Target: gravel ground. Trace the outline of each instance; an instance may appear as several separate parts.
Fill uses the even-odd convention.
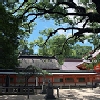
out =
[[[100,100],[100,88],[99,87],[97,88],[92,89],[94,90],[87,88],[89,89],[60,89],[59,92],[59,99],[56,100]],[[46,100],[44,99],[45,95],[39,94],[35,95],[31,95],[30,94],[29,99],[27,97],[27,95],[0,95],[0,100],[42,100]],[[57,97],[57,92],[55,89],[54,92],[55,97]]]

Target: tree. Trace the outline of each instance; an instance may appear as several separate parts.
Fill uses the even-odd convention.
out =
[[[62,52],[62,46],[65,40],[66,40],[66,36],[64,35],[55,35],[55,36],[48,40],[47,45],[43,47],[44,46],[42,46],[45,41],[44,41],[42,37],[39,37],[38,40],[35,40],[34,43],[35,44],[40,47],[38,53],[38,55],[42,55],[49,56],[57,55],[59,52],[59,60],[61,63],[62,61],[63,59],[64,60],[64,58],[78,58],[82,59],[83,56],[87,54],[88,54],[88,52],[92,51],[92,47],[90,46],[81,46],[77,44],[75,46],[75,42],[74,39],[70,40],[66,46],[65,48],[64,46],[65,51],[62,53],[61,50]],[[63,58],[62,57],[62,59],[61,61],[61,57],[60,56],[62,55]],[[43,32],[46,31],[45,29]],[[42,31],[41,33],[43,34]],[[48,34],[47,32],[46,35]],[[61,52],[61,54],[60,53]]]
[[[92,45],[93,44],[95,50],[98,45],[99,45],[100,41],[100,34],[96,34],[96,35],[93,34],[89,36],[91,37],[88,38],[88,43],[89,41]]]
[[[18,25],[19,26],[21,22],[21,20],[19,20],[16,16],[12,15],[8,12],[6,11],[4,6],[0,3],[0,9],[1,13],[0,18],[0,42],[1,54],[0,59],[1,63],[0,64],[0,68],[8,69],[9,68],[16,68],[14,67],[18,65],[17,56],[18,56],[17,52],[18,42],[19,44],[18,40],[19,41],[18,35],[19,35],[18,31],[19,33],[19,29]]]
[[[35,77],[41,76],[41,74],[44,78],[45,80],[45,75],[46,75],[50,74],[48,72],[37,67],[38,66],[28,65],[30,66],[26,66],[28,67],[21,72],[19,72],[19,76],[24,74],[25,76],[25,86],[28,86],[28,79],[34,75],[35,75]],[[40,73],[38,74],[35,73]]]
[[[34,49],[33,51],[34,45],[34,43],[32,42],[28,43],[28,40],[22,39],[20,39],[18,50],[19,53],[20,51],[20,55],[33,55],[34,53]],[[24,38],[26,37],[25,35]]]
[[[71,51],[69,55],[69,58],[76,58],[83,59],[81,58],[87,54],[92,51],[92,47],[90,46],[81,46],[78,44],[74,45],[71,49]]]
[[[32,32],[33,28],[36,24],[34,23],[30,23],[29,25],[28,21],[27,23],[25,18],[21,19],[18,18],[18,17],[21,13],[21,11],[19,11],[17,15],[15,14],[11,14],[11,12],[16,9],[17,5],[18,4],[9,3],[7,2],[3,4],[0,3],[0,8],[1,12],[0,23],[1,27],[0,32],[0,51],[2,52],[0,58],[0,68],[8,69],[11,68],[11,69],[16,68],[19,64],[18,60],[19,52],[22,51],[27,43],[26,40]],[[33,50],[31,47],[29,50],[30,55],[31,54],[33,54]],[[13,10],[12,9],[13,7]]]
[[[62,64],[64,60],[64,58],[68,55],[70,47],[70,45],[68,44],[65,45],[63,49],[65,50],[62,52],[61,53],[62,49],[62,46],[64,42],[66,39],[67,38],[63,35],[59,36],[60,35],[57,35],[47,41],[47,45],[44,45],[43,47],[44,42],[45,42],[42,37],[39,37],[39,39],[34,41],[34,44],[38,45],[40,47],[39,50],[39,54],[38,52],[39,55],[50,56],[55,56],[56,54],[56,57],[59,63]]]
[[[99,9],[99,1],[96,1],[92,0],[96,5],[95,7],[94,3],[93,9],[97,9],[96,10],[92,12],[88,12],[89,8],[89,6],[91,6],[93,5],[87,5],[87,7],[85,6],[86,7],[79,6],[72,1],[74,0],[72,0],[68,2],[61,1],[63,2],[58,2],[57,0],[57,3],[50,3],[46,1],[37,3],[33,2],[25,2],[20,5],[17,9],[12,11],[13,13],[11,14],[19,13],[17,12],[22,10],[22,12],[16,16],[20,19],[26,19],[30,16],[31,16],[35,17],[30,20],[28,25],[30,25],[30,23],[34,22],[36,18],[40,17],[44,18],[48,20],[52,18],[53,19],[55,20],[56,24],[60,24],[67,23],[69,24],[69,27],[65,28],[60,27],[62,28],[55,29],[51,32],[49,34],[46,40],[43,45],[45,45],[46,46],[50,38],[57,33],[57,31],[62,29],[62,30],[66,31],[71,29],[73,30],[77,30],[77,32],[72,32],[72,35],[63,41],[64,42],[62,46],[62,51],[55,55],[56,57],[62,53],[62,55],[65,49],[63,48],[67,46],[66,45],[70,42],[67,41],[72,41],[72,38],[75,42],[80,41],[82,41],[82,43],[84,39],[85,41],[84,34],[85,33],[89,33],[98,34],[100,32],[100,28],[98,27],[89,27],[91,26],[93,26],[94,23],[100,23],[100,18],[99,18],[100,16],[99,11],[98,7]],[[73,8],[74,9],[74,13],[67,12],[69,8]],[[76,26],[80,23],[83,23],[83,27],[81,28],[80,28]],[[74,20],[69,17],[69,15],[74,16]],[[98,45],[94,51],[100,47],[100,45]],[[88,25],[90,26],[88,27],[85,26]]]

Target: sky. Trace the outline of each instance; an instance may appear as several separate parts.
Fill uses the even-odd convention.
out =
[[[54,20],[46,20],[43,18],[37,18],[35,21],[36,25],[37,24],[34,28],[32,33],[28,39],[28,42],[31,42],[37,39],[38,39],[39,36],[41,36],[46,39],[47,38],[39,34],[39,31],[41,31],[45,29],[51,28],[56,29],[60,27],[68,27],[68,23],[67,25],[66,23],[60,26],[55,25],[55,24]],[[65,32],[63,30],[59,30],[57,34],[60,34],[58,35],[63,34],[64,34],[68,36],[69,35],[70,35],[72,31],[70,30],[69,30]],[[89,46],[93,46],[86,40],[85,39],[84,43],[78,42],[77,44],[84,46],[86,45]],[[34,53],[37,53],[38,51],[38,47],[36,47],[38,46],[34,47]],[[32,16],[28,18],[28,21],[34,17],[35,16]],[[82,25],[83,23],[79,24],[78,23],[78,27],[82,27]],[[69,9],[69,12],[73,12],[73,10],[71,9]],[[22,2],[23,2],[23,0],[19,1]]]

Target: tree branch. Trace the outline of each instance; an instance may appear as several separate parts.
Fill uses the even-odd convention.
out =
[[[94,54],[98,48],[99,50],[100,48],[100,43],[93,51]]]
[[[23,7],[26,2],[23,2],[12,14],[16,13],[21,7]]]
[[[47,38],[44,44],[45,46],[46,44],[46,43],[49,39],[49,38],[53,36],[54,33],[55,35],[58,30],[62,30],[66,31],[67,30],[72,29],[72,27],[68,27],[70,28],[59,28],[55,30],[53,31],[55,32],[51,32],[49,36]],[[76,28],[74,26],[73,29],[78,30],[80,30],[80,28]]]
[[[10,14],[12,14],[16,13],[19,9],[20,11],[21,6],[22,8],[26,2],[25,1],[12,13]],[[26,6],[26,9],[29,5],[37,3],[35,2],[36,3],[31,3]]]
[[[67,2],[64,2],[60,3],[54,4],[56,5],[52,8],[48,10],[44,9],[46,8],[43,9],[35,6],[31,6],[27,8],[21,16],[22,17],[31,9],[36,9],[40,12],[41,11],[44,13],[36,13],[38,14],[32,13],[27,15],[27,17],[30,15],[38,15],[36,16],[42,15],[47,13],[52,14],[58,14],[63,16],[64,17],[69,15],[73,15],[74,17],[74,15],[79,16],[87,16],[87,14],[86,13],[82,13],[83,12],[84,12],[82,8],[82,7],[77,6],[72,4],[73,3]],[[55,6],[59,6],[61,4],[68,5],[68,6],[73,8],[78,9],[77,13],[66,13],[58,12],[54,11],[56,12],[52,11],[57,7]],[[79,11],[79,9],[80,9],[80,10]],[[78,14],[78,12],[79,12],[79,13]],[[81,12],[81,13],[80,13],[80,12]]]
[[[84,28],[86,29],[82,28],[73,27],[74,30],[78,30],[78,32],[74,33],[74,36],[78,36],[78,37],[82,35],[84,33],[99,33],[100,32],[100,28],[95,28],[97,29],[91,28]],[[49,36],[47,38],[44,44],[45,46],[46,44],[46,43],[49,39],[52,35],[53,36],[54,33],[55,35],[58,30],[64,30],[64,31],[72,29],[72,27],[68,27],[70,28],[59,28],[55,30],[53,31],[55,32],[51,32]]]
[[[63,53],[64,48],[65,44],[69,41],[68,40],[75,37],[75,40],[80,38],[80,37],[84,36],[83,33],[92,33],[96,34],[94,33],[99,33],[100,32],[100,28],[92,29],[94,28],[84,28],[86,29],[82,28],[79,28],[73,27],[74,30],[78,30],[78,32],[74,33],[71,37],[67,38],[62,47],[62,51],[58,54],[55,55],[59,55]],[[43,45],[46,45],[47,41],[49,40],[49,38],[53,36],[54,33],[55,35],[57,31],[62,29],[63,30],[65,31],[73,28],[70,27],[68,28],[59,28],[55,30],[53,30],[55,31],[50,33],[50,34]],[[99,47],[100,49],[100,44],[96,49],[96,51]],[[55,56],[54,54],[53,56]],[[96,32],[94,32],[94,31],[95,31]]]

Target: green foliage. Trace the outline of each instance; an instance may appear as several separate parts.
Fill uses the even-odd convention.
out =
[[[81,46],[77,44],[78,45],[74,45],[71,49],[70,53],[68,57],[71,58],[79,58],[80,59],[87,54],[88,54],[88,51],[89,53],[92,49],[92,47],[90,46]]]
[[[21,75],[22,75],[26,73],[26,76],[29,78],[35,74],[37,75],[34,76],[41,76],[41,75],[44,76],[48,74],[50,74],[45,70],[43,70],[36,66],[30,65],[28,67],[23,70],[23,72],[18,72],[20,76]],[[32,72],[29,72],[30,69]],[[38,74],[36,74],[36,73],[37,73]],[[40,73],[41,73],[42,74],[40,74]]]
[[[97,58],[93,60],[95,66],[96,65],[100,63],[100,54],[99,54],[95,57]]]
[[[24,45],[24,49],[23,47],[21,55],[33,55],[34,53],[33,49],[29,47],[26,45]]]
[[[100,64],[100,55],[99,53],[96,57],[91,60],[91,63],[87,64],[86,65],[87,68],[93,69],[96,65]]]
[[[94,49],[99,45],[100,41],[100,34],[93,34],[89,36],[88,37],[88,43],[89,41],[92,45],[93,43]]]
[[[56,35],[52,37],[47,41],[46,45],[43,45],[45,41],[42,37],[39,37],[38,40],[35,40],[34,43],[35,44],[39,46],[39,48],[38,55],[53,56],[55,55],[59,63],[59,64],[63,64],[65,58],[80,58],[80,59],[86,54],[93,49],[92,48],[91,46],[84,46],[76,45],[74,44],[78,41],[76,40],[75,42],[74,38],[69,39],[63,48],[64,43],[66,40],[67,39],[65,35]],[[53,32],[53,29],[51,28],[47,29],[46,29],[40,32],[40,34],[44,35],[45,36],[49,36],[50,32]],[[68,39],[70,37],[69,35]]]
[[[71,47],[74,43],[74,41],[70,40],[69,43],[70,41],[69,45],[67,42],[64,47],[63,47],[64,43],[66,40],[66,36],[64,35],[56,35],[54,36],[47,41],[46,45],[43,45],[45,41],[42,37],[39,37],[38,40],[35,40],[34,43],[35,44],[39,46],[39,48],[38,55],[51,56],[56,56],[56,58],[57,58],[59,63],[62,64],[63,64],[64,60],[64,59],[68,54],[69,56],[69,52]],[[40,34],[44,35],[45,36],[49,36],[50,32],[53,32],[53,29],[49,28],[51,29],[47,29],[40,32]],[[62,49],[63,48],[63,51]]]
[[[12,15],[8,12],[6,12],[5,8],[1,3],[0,5],[0,14],[1,12],[0,19],[0,43],[1,53],[2,55],[0,57],[0,62],[1,60],[0,67],[1,68],[7,69],[11,68],[15,68],[18,64],[17,58],[18,56],[17,51],[19,38],[18,40],[19,28],[20,27],[18,27],[20,23],[19,19],[17,18],[15,17],[17,16]]]
[[[0,14],[1,12],[0,17],[0,46],[2,54],[0,57],[0,62],[1,60],[0,67],[0,68],[7,69],[11,68],[12,69],[18,66],[19,64],[18,59],[17,61],[19,53],[19,52],[23,50],[25,46],[25,45],[29,44],[25,41],[27,39],[32,32],[33,31],[33,27],[37,24],[33,23],[28,24],[28,22],[24,22],[23,19],[19,19],[18,16],[18,15],[22,14],[22,10],[19,10],[19,12],[17,14],[13,15],[9,12],[13,12],[9,6],[0,4],[0,12],[1,10]],[[32,48],[28,48],[28,52],[29,50],[28,54],[32,54],[34,53]],[[17,7],[15,3],[14,7]],[[25,10],[23,7],[23,11]]]

